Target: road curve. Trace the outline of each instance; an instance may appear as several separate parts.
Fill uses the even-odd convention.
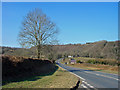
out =
[[[65,65],[60,63],[60,59],[61,60],[60,58],[57,62],[56,60],[57,65],[58,65],[63,68],[72,73],[76,75],[82,79],[82,82],[81,87],[84,88],[114,88],[114,90],[118,90],[118,84],[119,78],[118,80],[118,75],[114,74],[111,74],[100,72],[90,70],[86,70],[78,68],[76,68],[68,66]]]

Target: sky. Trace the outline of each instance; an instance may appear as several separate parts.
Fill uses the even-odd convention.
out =
[[[20,47],[20,46],[17,40],[18,34],[21,29],[21,22],[22,22],[24,17],[26,16],[28,12],[35,9],[36,8],[40,8],[49,18],[50,16],[51,21],[55,22],[56,24],[59,28],[59,33],[57,37],[59,41],[60,44],[68,44],[70,43],[75,44],[79,43],[83,44],[87,42],[93,42],[103,40],[111,41],[115,41],[118,40],[118,3],[116,2],[33,2],[3,2],[2,5],[2,46],[16,47]]]

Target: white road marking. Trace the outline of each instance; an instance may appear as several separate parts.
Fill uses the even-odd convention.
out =
[[[99,74],[95,74],[99,76],[101,75]]]
[[[84,81],[81,81],[91,88],[95,88],[93,86]]]
[[[89,89],[89,87],[92,88],[96,89],[94,90],[99,90],[95,88],[91,85],[86,82],[85,82],[85,79],[72,72],[67,70],[67,69],[64,68],[59,65],[59,67],[60,67],[69,72],[72,74],[73,74],[83,80],[84,80],[84,81],[81,82],[83,82],[80,86],[84,87],[85,88]],[[96,74],[94,75],[101,76],[114,79],[116,80],[120,80],[119,79],[112,77],[111,77],[104,75],[91,72],[85,71],[87,73]]]
[[[80,85],[84,88],[88,88],[83,84]]]
[[[60,66],[58,66],[69,72],[72,74],[73,74],[78,77],[82,79],[82,80],[86,80],[85,79],[81,77],[76,74],[71,72],[64,68]]]
[[[85,79],[81,77],[76,74],[71,72],[64,68],[59,65],[59,67],[60,67],[65,70],[71,73],[72,74],[73,74],[83,80],[82,82],[83,82],[88,86],[91,88],[95,88],[94,87],[86,82],[85,83]],[[87,88],[84,84],[81,84],[82,87]]]
[[[112,77],[107,76],[99,74],[91,73],[92,72],[84,71],[87,73],[96,74],[94,75],[101,76],[114,79],[116,80],[120,80],[119,79]]]
[[[120,80],[119,79],[107,76],[103,75],[99,75],[101,76],[114,79],[116,80]]]
[[[85,79],[81,77],[76,74],[73,73],[69,71],[72,75],[73,74],[78,77],[82,79],[82,80],[86,80]]]

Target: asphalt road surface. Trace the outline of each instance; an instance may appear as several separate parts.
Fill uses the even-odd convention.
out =
[[[100,72],[90,70],[86,70],[78,68],[76,68],[68,66],[65,65],[60,63],[61,58],[60,60],[59,58],[59,60],[55,62],[61,67],[74,74],[80,78],[82,79],[82,83],[80,87],[81,88],[97,88],[95,89],[100,88],[115,88],[113,89],[117,88],[118,90],[118,84],[119,78],[118,80],[118,75],[114,74],[111,74]]]

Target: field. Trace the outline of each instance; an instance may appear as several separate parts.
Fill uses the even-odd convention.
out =
[[[7,84],[1,87],[4,88],[71,88],[76,85],[76,84],[78,80],[79,79],[75,76],[71,74],[67,71],[63,70],[62,68],[58,68],[58,69],[54,74],[47,76],[38,76],[31,78],[28,79],[24,81],[18,82],[14,82]]]
[[[83,69],[90,70],[99,71],[103,72],[110,73],[118,74],[118,67],[116,63],[117,60],[111,59],[112,60],[104,59],[100,59],[92,58],[77,57],[73,58],[75,59],[77,63],[73,65],[69,64],[67,64],[68,66],[77,67]],[[69,62],[69,58],[66,58],[65,61],[60,62],[62,63]]]

